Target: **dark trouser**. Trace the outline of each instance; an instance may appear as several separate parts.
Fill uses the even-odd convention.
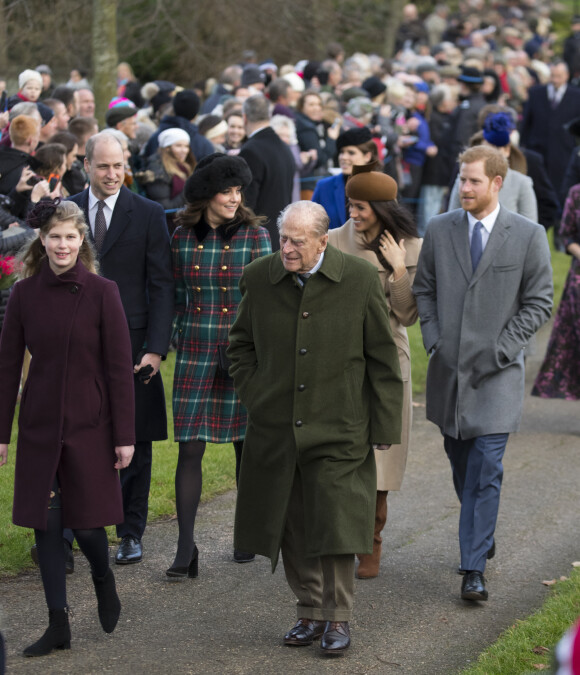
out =
[[[120,471],[120,477],[123,500],[124,522],[117,526],[117,537],[122,537],[130,535],[141,541],[146,525],[148,513],[148,502],[151,478],[152,456],[152,442],[136,442],[133,458],[129,466]]]
[[[351,621],[354,595],[354,554],[305,557],[305,546],[304,512],[300,477],[297,470],[288,507],[287,520],[281,548],[283,561],[287,582],[297,598],[297,617],[323,621]]]
[[[501,485],[503,474],[502,460],[505,450],[509,434],[492,434],[465,440],[444,435],[444,446],[452,468],[454,486],[461,505],[459,528],[459,538],[461,557],[461,568],[465,570],[484,572],[488,552],[492,545],[499,507]]]

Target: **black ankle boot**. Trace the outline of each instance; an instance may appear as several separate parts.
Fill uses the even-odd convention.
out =
[[[70,643],[71,635],[68,617],[68,608],[62,609],[49,609],[49,626],[41,638],[36,642],[23,650],[23,655],[27,657],[33,657],[42,656],[48,654],[54,649],[70,649]]]
[[[106,633],[112,633],[117,625],[121,610],[121,604],[116,591],[115,578],[110,567],[104,577],[97,577],[93,575],[93,581],[95,588],[98,605],[98,613],[100,622],[103,629]]]

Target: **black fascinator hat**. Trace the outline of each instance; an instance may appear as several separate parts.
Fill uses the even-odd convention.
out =
[[[46,198],[41,199],[28,213],[26,219],[27,225],[33,229],[41,229],[54,215],[58,206],[61,202],[61,199],[57,197],[54,200]]]
[[[236,156],[229,156],[222,153],[214,153],[200,160],[192,175],[187,179],[184,190],[184,194],[188,203],[210,199],[219,192],[231,187],[240,186],[244,189],[252,182],[252,175],[248,165],[243,158]]]

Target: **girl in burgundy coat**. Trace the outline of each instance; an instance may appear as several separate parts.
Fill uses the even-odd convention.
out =
[[[56,648],[70,648],[62,527],[72,528],[81,549],[90,562],[98,603],[99,619],[104,630],[112,633],[120,615],[120,604],[108,558],[108,541],[104,526],[123,521],[121,490],[117,471],[131,463],[134,439],[134,392],[130,341],[127,325],[116,284],[96,275],[94,253],[86,237],[87,228],[82,211],[74,202],[41,201],[30,214],[29,224],[41,232],[22,255],[24,278],[15,285],[8,304],[0,344],[0,379],[3,391],[0,407],[0,466],[6,463],[25,347],[31,352],[31,363],[20,406],[15,477],[13,521],[16,525],[34,528],[41,574],[49,613],[49,627],[41,638],[23,651],[25,656],[41,656]]]

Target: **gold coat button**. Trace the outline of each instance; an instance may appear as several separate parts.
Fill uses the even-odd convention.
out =
[[[224,271],[226,271],[228,269],[227,266],[224,265],[220,268]]]
[[[196,310],[197,313],[200,313],[201,312],[201,308],[199,307],[197,307]]]
[[[197,247],[198,250],[203,250],[204,246],[201,244],[200,243]]]
[[[200,267],[199,265],[195,265],[194,268],[197,271],[199,271]]]
[[[196,287],[195,289],[197,292],[201,292],[201,288],[200,287]]]
[[[227,292],[227,287],[220,287],[220,290],[223,292]]]
[[[222,310],[222,312],[225,313],[223,314],[228,313],[228,309],[224,307]]]
[[[225,251],[230,250],[230,246],[229,245],[225,245],[224,248]]]

